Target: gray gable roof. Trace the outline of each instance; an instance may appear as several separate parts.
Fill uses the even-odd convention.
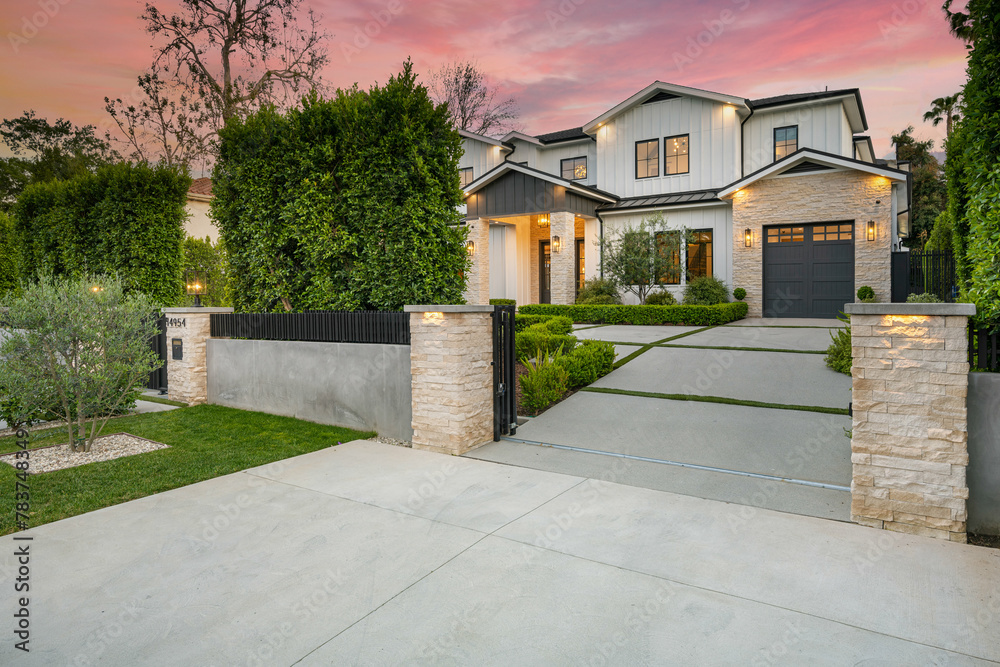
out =
[[[573,140],[590,138],[583,132],[582,127],[577,127],[569,129],[535,136],[542,144],[547,144]]]

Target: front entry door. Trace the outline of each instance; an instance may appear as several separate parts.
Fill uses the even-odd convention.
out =
[[[539,303],[551,303],[551,252],[550,241],[545,240],[540,241],[539,262],[540,275],[539,276]]]

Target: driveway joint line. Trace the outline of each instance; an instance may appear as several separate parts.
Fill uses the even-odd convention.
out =
[[[762,352],[790,353],[799,354],[827,354],[826,350],[800,350],[781,348],[748,347],[736,346],[685,345],[680,344],[654,344],[655,347],[686,349],[730,350],[735,351]]]
[[[580,392],[620,395],[655,399],[712,403],[756,408],[785,410],[849,416],[849,409],[824,406],[815,406],[771,403],[726,397],[696,395],[698,394],[674,394],[650,392],[603,387],[586,386],[579,389]]]

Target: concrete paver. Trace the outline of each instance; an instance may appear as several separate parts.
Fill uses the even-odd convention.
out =
[[[0,664],[85,664],[124,665],[255,664],[538,664],[981,664],[1000,659],[1000,615],[980,613],[1000,606],[1000,556],[991,550],[665,493],[470,460],[428,491],[426,506],[482,505],[465,516],[502,515],[496,522],[476,521],[488,533],[397,510],[399,487],[420,489],[429,470],[442,469],[454,458],[356,441],[270,467],[264,480],[257,468],[31,529],[31,653],[16,652],[10,639],[0,644]],[[0,586],[10,587],[15,570],[13,537],[0,537]],[[517,518],[512,497],[520,487],[536,495]]]
[[[760,327],[760,326],[793,328],[794,327],[816,327],[839,328],[845,326],[842,322],[836,319],[804,318],[747,318],[726,324],[725,326]]]
[[[698,330],[704,327],[684,326],[652,326],[624,325],[610,325],[588,329],[574,331],[573,335],[582,340],[587,339],[629,343],[646,344]]]
[[[831,329],[823,328],[784,328],[762,327],[717,327],[677,340],[678,344],[716,347],[750,347],[814,351],[824,351],[831,345]]]

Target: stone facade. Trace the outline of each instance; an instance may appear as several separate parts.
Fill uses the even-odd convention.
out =
[[[974,306],[962,304],[849,304],[847,312],[851,315],[853,356],[852,507],[852,520],[863,525],[961,542],[966,542],[967,502],[969,495],[966,480],[968,429],[967,420],[968,362],[967,316],[976,312]]]
[[[489,272],[489,224],[487,219],[476,218],[467,221],[468,233],[467,240],[475,242],[475,248],[467,278],[466,289],[464,293],[465,301],[470,304],[488,304],[490,283]]]
[[[854,221],[855,257],[855,291],[864,284],[873,287],[878,301],[887,302],[891,299],[892,183],[886,178],[857,171],[835,171],[822,173],[761,179],[732,195],[733,209],[733,288],[742,287],[746,290],[750,317],[763,317],[763,247],[765,226],[850,221]],[[874,241],[867,241],[866,230],[868,220],[876,222],[876,237]],[[753,235],[752,248],[745,247],[744,234],[748,227]]]
[[[168,395],[169,399],[195,405],[208,402],[207,370],[207,347],[206,342],[210,336],[210,313],[233,313],[233,308],[166,308],[162,310],[167,319],[167,351]],[[176,360],[173,355],[173,341],[179,339],[182,343],[182,359]]]
[[[460,455],[493,439],[492,306],[406,306],[405,310],[410,313],[411,343],[411,374],[413,447],[440,453]]]
[[[576,272],[575,252],[576,222],[574,214],[570,212],[555,212],[550,215],[551,221],[550,234],[551,238],[559,237],[561,243],[557,251],[553,244],[551,251],[551,304],[573,304],[575,300]]]

